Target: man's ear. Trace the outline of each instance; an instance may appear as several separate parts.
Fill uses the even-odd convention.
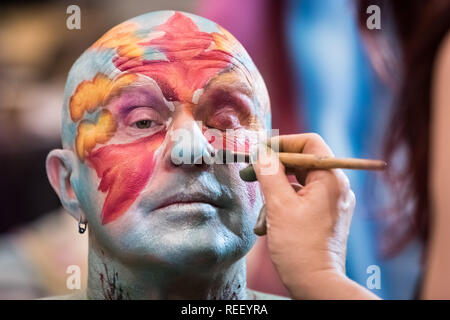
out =
[[[71,178],[73,171],[76,167],[76,162],[77,160],[74,153],[71,150],[55,149],[48,154],[46,161],[46,169],[48,178],[51,185],[57,194],[64,208],[78,221],[85,223],[87,222],[86,216],[80,207],[79,202],[71,183]]]

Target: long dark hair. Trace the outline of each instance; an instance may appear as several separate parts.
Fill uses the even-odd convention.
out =
[[[392,167],[388,172],[388,177],[398,196],[396,210],[391,210],[390,214],[394,219],[388,231],[389,244],[385,253],[391,255],[397,253],[414,238],[418,238],[426,245],[428,241],[430,221],[432,215],[429,198],[429,163],[431,99],[432,74],[435,60],[441,44],[450,29],[450,0],[390,0],[358,0],[359,8],[358,12],[360,29],[375,67],[381,77],[391,86],[395,95],[393,112],[385,143],[385,158],[392,163],[400,147],[406,152],[402,168]],[[368,17],[366,9],[371,5],[378,5],[381,10],[382,30],[369,30],[365,24]],[[388,42],[392,34],[395,34],[395,41]],[[390,30],[383,30],[383,24],[387,24]],[[395,49],[394,43],[398,43],[398,50]],[[407,204],[412,206],[412,210],[407,208]]]

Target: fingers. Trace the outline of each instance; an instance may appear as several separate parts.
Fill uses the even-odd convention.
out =
[[[239,172],[241,179],[247,182],[253,182],[257,180],[257,176],[256,175],[255,170],[252,164],[250,164],[250,165],[243,169],[239,171]],[[297,178],[300,183],[303,183],[304,179],[306,176],[306,170],[290,168],[285,168],[285,174],[287,175],[291,175],[296,174]],[[303,177],[303,180],[299,180],[302,179]]]
[[[296,196],[296,194],[289,181],[285,173],[285,169],[274,152],[269,148],[267,148],[267,152],[260,152],[257,163],[255,163],[254,167],[256,175],[265,198],[266,203],[273,205],[277,203],[281,203]]]
[[[272,149],[267,148],[267,152],[261,152],[257,162],[254,166],[241,171],[241,177],[247,181],[255,181],[256,177],[260,183],[261,188],[271,209],[277,208],[287,201],[292,200],[295,193],[291,186],[285,173],[285,169]],[[327,190],[326,193],[336,199],[348,193],[350,189],[350,184],[348,178],[341,169],[325,170],[309,170],[298,168],[289,172],[296,175],[298,182],[306,186],[311,191]],[[312,133],[303,134],[287,135],[272,138],[269,144],[273,147],[278,138],[279,152],[289,152],[314,154],[320,156],[334,156],[329,147],[319,135]],[[250,179],[245,179],[245,173],[249,173]],[[315,182],[314,186],[311,184]]]
[[[304,153],[314,154],[320,156],[334,156],[331,150],[320,136],[314,133],[305,133],[303,134],[299,134],[285,135],[273,137],[269,140],[268,145],[276,151],[279,152]],[[286,174],[295,174],[299,183],[304,184],[309,170],[298,168],[295,169],[287,167]],[[249,182],[256,181],[257,178],[252,165],[240,171],[240,175],[243,180]]]
[[[312,154],[319,156],[333,157],[335,155],[321,137],[320,135],[313,133],[305,133],[303,134],[299,134],[285,135],[273,137],[269,140],[269,145],[273,148],[278,148],[279,152],[301,153]],[[326,178],[330,173],[326,170],[309,170],[297,168],[295,174],[299,183],[305,184],[307,183],[306,178],[309,181],[313,181],[317,179]],[[326,173],[320,173],[321,171]]]
[[[254,229],[254,233],[259,236],[263,236],[266,235],[267,231],[267,208],[265,204],[264,204],[261,209],[255,226]],[[297,192],[303,188],[304,187],[299,184],[295,183],[291,183],[291,185],[295,192]]]
[[[284,152],[301,153],[314,154],[320,156],[328,156],[333,157],[334,155],[331,150],[323,140],[320,135],[313,133],[306,133],[300,134],[285,135],[272,137],[269,141],[269,145],[273,148],[278,144],[278,152]]]
[[[321,156],[334,157],[333,153],[329,147],[321,137],[320,135],[313,133],[305,133],[303,134],[284,135],[270,138],[269,144],[272,148],[277,146],[277,142],[279,152],[286,152],[310,154]],[[294,172],[298,182],[304,185],[308,185],[315,181],[327,185],[330,190],[335,192],[336,196],[348,193],[350,186],[348,178],[341,169],[325,170],[309,170],[300,168],[296,168]]]

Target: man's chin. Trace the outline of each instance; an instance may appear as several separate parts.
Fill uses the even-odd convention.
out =
[[[218,220],[220,213],[220,209],[208,203],[195,202],[193,203],[179,203],[170,205],[153,211],[149,213],[148,219],[154,224],[172,229],[181,230],[198,226],[200,227],[205,224],[209,225],[213,224]]]
[[[133,245],[135,249],[127,248],[128,252],[134,251],[133,255],[143,263],[154,264],[164,267],[187,270],[211,272],[213,270],[233,263],[247,252],[240,252],[242,246],[240,238],[226,230],[219,230],[211,226],[201,225],[186,227],[175,232],[168,232],[161,234],[151,243],[146,244],[141,242]]]

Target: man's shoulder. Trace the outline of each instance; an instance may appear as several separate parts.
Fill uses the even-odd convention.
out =
[[[260,292],[255,290],[249,289],[247,289],[247,300],[290,300],[290,298],[288,297],[272,294]]]

